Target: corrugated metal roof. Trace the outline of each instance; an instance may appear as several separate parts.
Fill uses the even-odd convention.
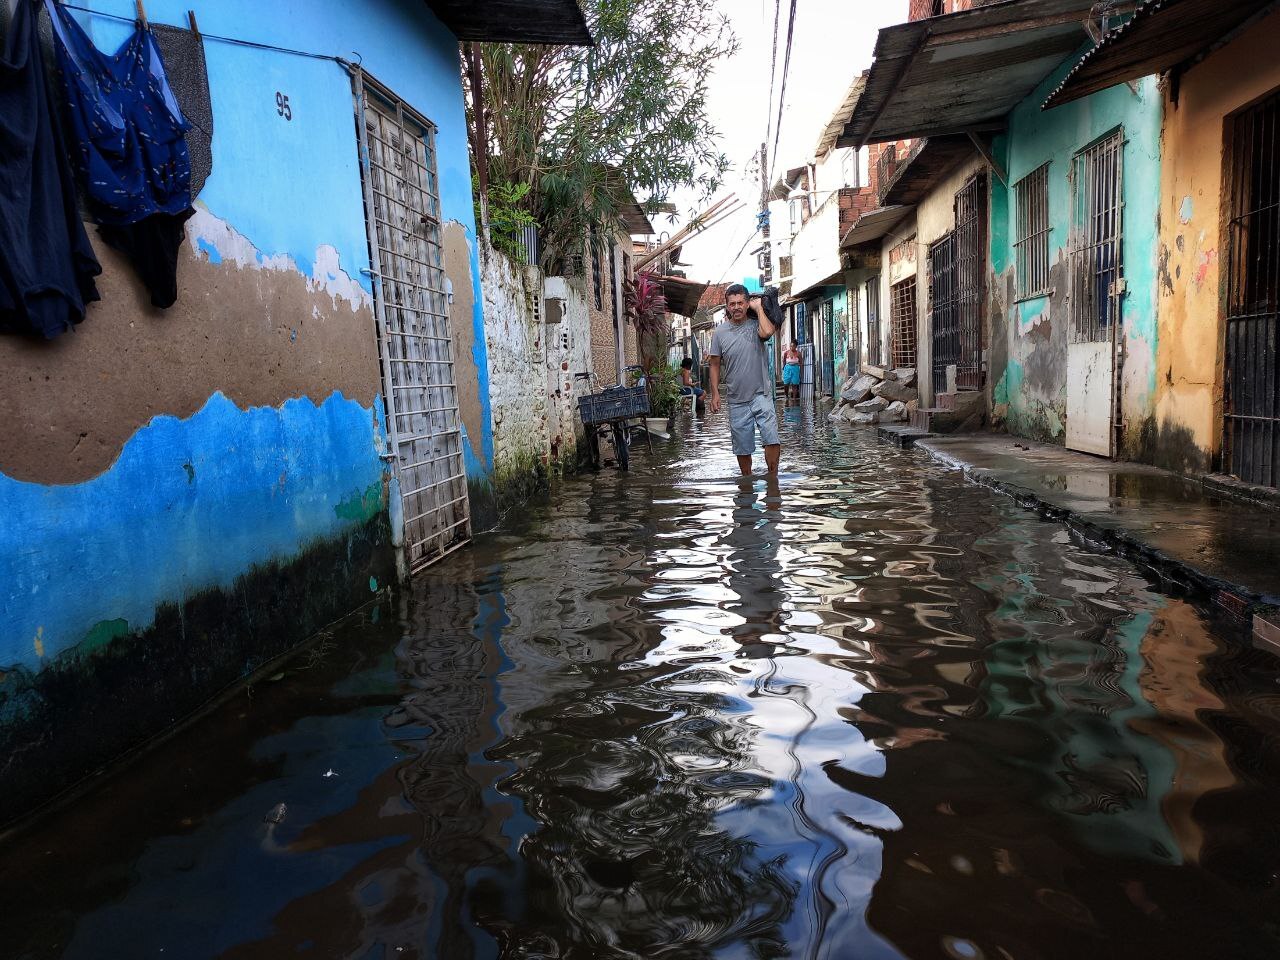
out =
[[[1165,71],[1192,58],[1263,11],[1276,6],[1274,0],[1146,0],[1129,21],[1110,33],[1076,65],[1064,81],[1045,102],[1044,109],[1055,107],[1122,83]]]
[[[880,240],[884,236],[889,233],[910,214],[914,208],[907,206],[892,206],[870,211],[861,216],[841,240],[840,247],[844,249]]]
[[[860,146],[871,143],[999,128],[1007,114],[1068,57],[1080,50],[1088,39],[1084,26],[1095,0],[1005,0],[982,7],[881,29],[867,85],[836,142],[838,146]]]
[[[544,44],[592,45],[594,42],[578,0],[427,0],[427,4],[447,27],[462,41],[516,42]]]
[[[693,318],[698,308],[700,299],[708,288],[708,284],[677,277],[662,276],[652,278],[663,288],[669,312]]]

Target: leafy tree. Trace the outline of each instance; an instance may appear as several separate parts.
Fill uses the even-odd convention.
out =
[[[529,187],[517,204],[539,224],[542,267],[558,272],[580,252],[594,225],[605,236],[632,194],[644,197],[651,212],[678,188],[697,188],[708,197],[719,185],[729,163],[718,148],[718,132],[707,114],[707,80],[715,64],[738,48],[728,20],[716,10],[716,0],[584,0],[584,11],[596,43],[594,47],[494,44],[479,45],[491,196],[497,188],[510,197],[524,184]]]

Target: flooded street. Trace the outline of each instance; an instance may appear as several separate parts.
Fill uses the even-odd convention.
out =
[[[1131,563],[1078,547],[1063,528],[912,453],[790,407],[784,414],[782,482],[739,482],[722,417],[682,425],[683,438],[636,454],[632,472],[580,476],[351,620],[76,802],[0,847],[3,954],[21,958],[611,958],[880,958],[1277,957],[1280,944],[1280,660],[1251,648],[1207,610],[1161,594]]]

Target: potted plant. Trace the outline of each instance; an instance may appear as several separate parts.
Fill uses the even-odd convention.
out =
[[[623,284],[627,320],[636,328],[641,357],[641,364],[646,370],[660,363],[653,355],[654,345],[660,342],[668,329],[667,304],[662,286],[652,274],[642,272]]]
[[[675,414],[679,408],[681,399],[679,374],[675,368],[666,363],[659,363],[652,366],[646,376],[650,402],[650,416],[646,422],[652,432],[663,432],[672,428]]]

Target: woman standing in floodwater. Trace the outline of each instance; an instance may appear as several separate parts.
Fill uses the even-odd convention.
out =
[[[800,373],[801,356],[794,342],[788,344],[783,356],[783,364],[782,378],[788,399],[798,399],[801,380]]]

